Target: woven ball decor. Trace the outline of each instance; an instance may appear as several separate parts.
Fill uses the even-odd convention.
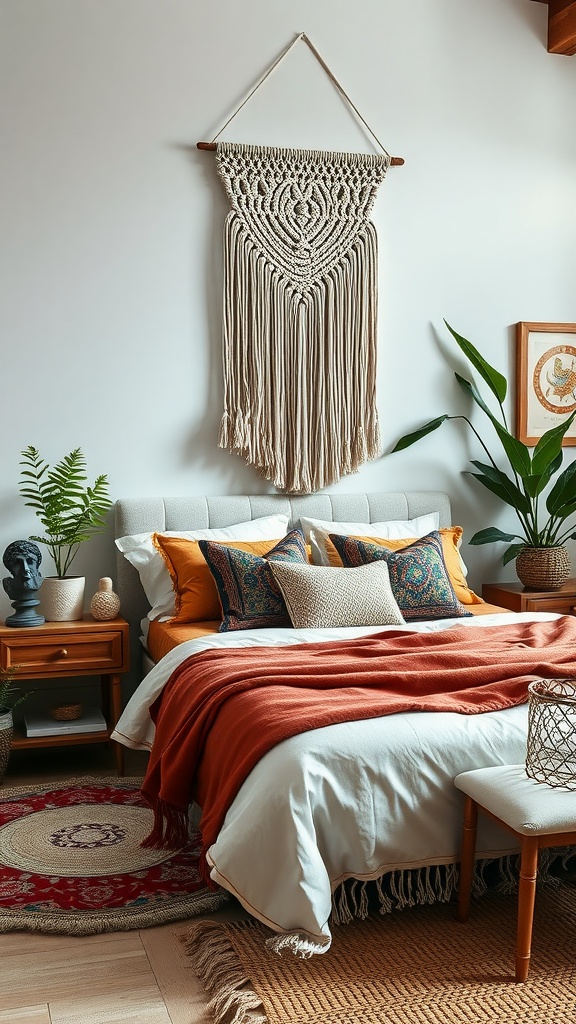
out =
[[[52,718],[57,721],[73,721],[79,719],[83,713],[83,704],[71,704],[69,705],[62,705],[51,708],[50,713]]]
[[[520,552],[516,559],[515,565],[517,576],[526,588],[538,590],[557,590],[570,578],[571,564],[569,553],[564,546],[548,547],[533,547],[525,546]]]
[[[529,777],[554,787],[564,787],[576,791],[576,678],[539,679],[528,685],[529,704],[526,773]]]
[[[106,621],[114,618],[118,615],[120,608],[120,599],[113,589],[112,579],[108,577],[104,577],[99,580],[98,590],[91,599],[90,608],[91,613],[94,618],[101,621]]]

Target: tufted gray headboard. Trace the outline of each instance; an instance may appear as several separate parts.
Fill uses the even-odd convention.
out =
[[[115,506],[115,538],[139,533],[224,527],[259,517],[283,512],[289,516],[293,526],[302,515],[326,520],[369,522],[413,518],[432,512],[440,512],[440,526],[451,526],[450,500],[446,493],[435,491],[411,491],[405,492],[318,494],[299,496],[276,494],[199,497],[148,497],[119,499]],[[121,613],[130,623],[133,670],[138,674],[140,662],[140,622],[147,614],[149,606],[137,572],[117,550],[117,589],[121,602]]]

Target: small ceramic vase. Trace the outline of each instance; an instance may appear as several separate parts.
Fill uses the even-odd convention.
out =
[[[99,580],[98,590],[91,599],[90,608],[90,612],[95,619],[103,621],[113,619],[118,615],[120,607],[120,600],[117,594],[113,590],[112,581],[109,577],[104,577]]]

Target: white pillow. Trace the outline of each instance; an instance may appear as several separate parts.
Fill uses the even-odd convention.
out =
[[[292,624],[296,628],[319,628],[401,624],[405,621],[391,589],[387,564],[382,561],[375,561],[362,566],[342,568],[309,565],[269,560],[269,567],[282,593]]]
[[[311,545],[312,564],[329,566],[330,562],[326,549],[326,539],[329,533],[346,534],[387,539],[419,538],[439,528],[439,512],[427,514],[410,520],[387,521],[374,523],[333,522],[301,517],[300,522],[307,543]]]
[[[124,556],[138,571],[142,585],[151,607],[148,616],[149,620],[165,617],[170,617],[175,614],[175,596],[170,576],[164,559],[153,543],[153,533],[143,533],[116,538],[115,544]],[[214,540],[218,541],[233,540],[245,541],[258,540],[278,540],[286,534],[288,525],[288,516],[284,514],[277,514],[218,529],[202,529],[191,531],[158,531],[164,536],[182,538],[192,540]]]

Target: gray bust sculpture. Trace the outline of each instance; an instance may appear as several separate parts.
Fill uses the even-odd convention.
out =
[[[15,609],[15,614],[6,619],[6,625],[15,626],[41,625],[45,620],[43,616],[36,613],[33,608],[40,603],[36,596],[43,579],[40,569],[42,554],[37,544],[28,540],[18,540],[9,544],[3,555],[3,563],[12,575],[3,579],[3,586]]]

